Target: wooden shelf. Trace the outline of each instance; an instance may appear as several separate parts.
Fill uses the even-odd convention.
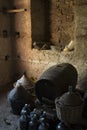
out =
[[[26,9],[10,9],[5,11],[7,13],[17,13],[26,11]]]

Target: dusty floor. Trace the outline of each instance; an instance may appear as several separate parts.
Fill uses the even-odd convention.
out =
[[[11,90],[6,90],[2,93],[0,93],[0,130],[20,130],[19,127],[19,117],[21,116],[17,116],[15,115],[11,112],[11,108],[9,103],[7,99],[8,92]],[[84,129],[82,128],[78,129],[74,129],[74,130],[87,130],[87,119],[83,119],[83,118],[79,120],[78,124],[79,124],[85,127]]]
[[[0,130],[19,130],[19,116],[17,116],[13,114],[12,114],[10,110],[11,110],[10,107],[9,102],[8,104],[7,97],[8,91],[4,92],[2,95],[0,92]]]

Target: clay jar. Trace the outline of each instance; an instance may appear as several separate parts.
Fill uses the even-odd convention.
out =
[[[32,84],[28,77],[26,73],[24,71],[24,74],[19,78],[21,79],[18,79],[16,83],[14,85],[18,83],[20,83],[24,88],[28,90],[28,89],[32,87]]]

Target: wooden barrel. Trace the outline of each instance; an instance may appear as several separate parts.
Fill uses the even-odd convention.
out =
[[[68,63],[63,63],[61,64],[55,65],[51,67],[44,72],[39,79],[35,84],[35,89],[36,95],[41,102],[47,101],[51,101],[54,102],[55,98],[59,97],[65,92],[68,90],[68,86],[70,85],[74,87],[74,89],[77,83],[78,74],[76,68],[72,65]]]

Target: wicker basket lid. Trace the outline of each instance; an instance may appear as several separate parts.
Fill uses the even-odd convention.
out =
[[[82,104],[83,102],[81,97],[80,94],[74,91],[72,86],[69,86],[69,91],[62,95],[58,100],[58,101],[61,105],[68,106],[78,106]]]

